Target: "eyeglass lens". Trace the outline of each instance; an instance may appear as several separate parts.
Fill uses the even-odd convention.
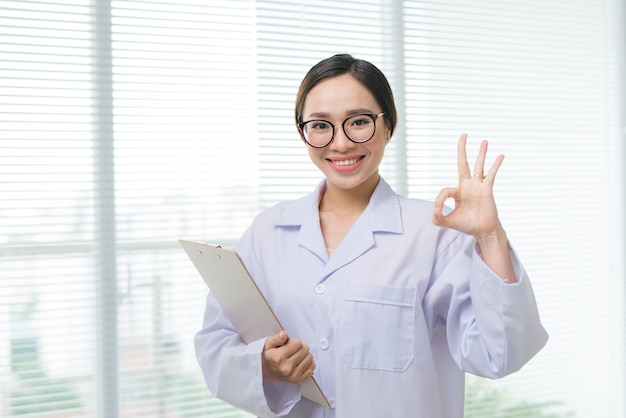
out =
[[[348,118],[342,123],[342,127],[347,137],[354,142],[359,143],[365,142],[371,139],[375,132],[375,123],[376,115],[360,114]],[[329,144],[333,139],[335,132],[335,128],[333,124],[328,121],[322,120],[310,120],[302,126],[302,132],[306,141],[311,145],[315,147],[323,147]]]

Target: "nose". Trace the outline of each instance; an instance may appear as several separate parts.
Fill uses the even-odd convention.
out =
[[[335,135],[332,141],[328,147],[332,149],[338,151],[342,151],[350,148],[356,144],[348,138],[343,129],[341,125],[335,126]]]

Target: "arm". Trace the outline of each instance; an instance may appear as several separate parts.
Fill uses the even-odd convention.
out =
[[[500,377],[517,370],[544,346],[547,335],[540,322],[534,295],[527,275],[509,244],[506,234],[499,220],[493,193],[495,177],[504,157],[499,155],[486,175],[483,174],[488,142],[482,141],[472,177],[466,155],[466,135],[462,135],[459,141],[457,155],[459,182],[457,187],[443,189],[436,198],[433,219],[434,224],[462,232],[439,257],[430,282],[434,284],[428,293],[426,310],[433,310],[435,317],[434,324],[441,320],[445,325],[450,352],[458,365],[464,370],[487,377]],[[454,209],[446,215],[442,214],[444,203],[449,197],[455,200]]]
[[[223,313],[216,300],[209,294],[202,328],[194,337],[196,356],[209,389],[215,396],[236,407],[257,416],[275,417],[287,414],[300,398],[300,385],[281,381],[268,382],[264,378],[264,350],[266,345],[276,337],[269,337],[247,344],[242,341],[230,322]]]
[[[294,345],[296,339],[286,347],[284,341],[278,341],[276,336],[264,338],[247,344],[243,342],[230,321],[226,316],[213,295],[208,294],[202,328],[195,336],[195,345],[196,355],[209,389],[217,397],[241,409],[258,416],[272,417],[287,414],[300,398],[300,385],[268,377],[266,353],[283,353]],[[252,226],[244,235],[237,245],[237,250],[260,288],[264,289],[264,275],[249,245]],[[289,359],[299,350],[295,350],[285,357]],[[304,363],[307,368],[315,368],[313,364]]]
[[[431,284],[424,298],[424,312],[433,331],[444,330],[450,354],[460,369],[483,377],[496,378],[507,375],[518,370],[536,354],[546,343],[548,336],[541,324],[536,302],[530,281],[514,250],[510,248],[510,256],[516,280],[516,284],[507,284],[487,266],[479,254],[480,249],[473,238],[460,233],[437,257],[437,261],[432,272]]]

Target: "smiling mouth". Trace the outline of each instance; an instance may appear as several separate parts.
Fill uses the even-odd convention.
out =
[[[355,158],[343,160],[330,160],[331,163],[338,166],[346,166],[351,165],[357,163],[360,159],[364,158],[362,157],[360,158]]]

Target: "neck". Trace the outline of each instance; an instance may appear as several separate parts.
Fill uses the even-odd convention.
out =
[[[379,176],[373,176],[372,179],[363,184],[358,187],[351,189],[343,189],[335,186],[327,181],[326,189],[321,198],[319,206],[320,211],[333,211],[345,213],[361,213],[365,208],[369,202],[371,196],[379,181]]]

